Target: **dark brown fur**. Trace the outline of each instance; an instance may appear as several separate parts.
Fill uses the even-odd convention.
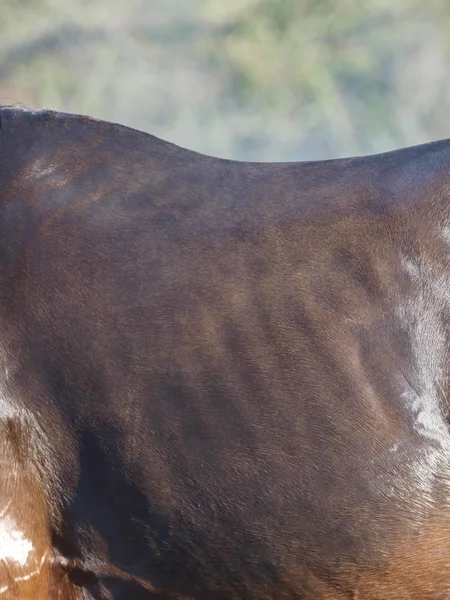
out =
[[[12,500],[9,515],[35,544],[49,553],[41,573],[26,582],[14,584],[14,564],[0,566],[0,585],[11,585],[2,597],[24,600],[146,600],[444,600],[450,597],[450,449],[448,393],[450,270],[450,141],[445,141],[371,157],[298,164],[250,164],[205,157],[127,128],[77,116],[4,107],[0,112],[0,510]]]

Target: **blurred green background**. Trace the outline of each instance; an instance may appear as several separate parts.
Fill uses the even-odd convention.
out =
[[[450,136],[450,2],[446,0],[196,0],[1,0],[0,37],[0,101],[88,114],[145,130],[194,150],[230,158],[253,160],[306,160],[376,152]]]

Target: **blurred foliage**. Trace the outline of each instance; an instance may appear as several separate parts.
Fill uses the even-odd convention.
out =
[[[450,4],[444,0],[310,0],[101,0],[2,0],[2,18],[0,22],[0,101],[88,114],[143,129],[192,149],[221,156],[253,160],[302,160],[374,152],[449,136],[448,116],[450,105],[450,88],[447,84],[450,64]]]

